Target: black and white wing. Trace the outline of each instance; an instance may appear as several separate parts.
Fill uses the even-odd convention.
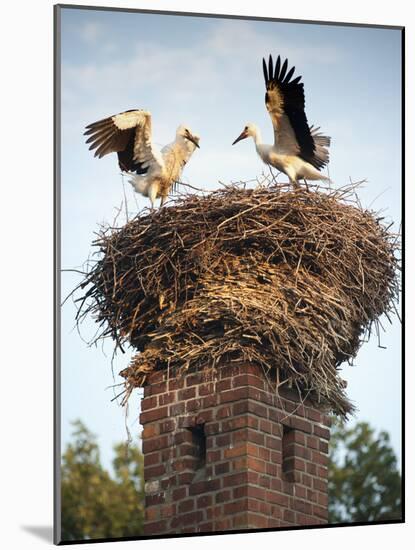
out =
[[[288,70],[288,59],[282,63],[279,55],[274,67],[272,56],[270,54],[268,64],[263,58],[263,69],[266,88],[265,103],[271,118],[274,129],[275,145],[281,153],[298,156],[320,170],[329,161],[321,153],[320,147],[316,148],[315,141],[308,124],[304,108],[305,108],[304,87],[300,76],[293,78],[295,67]]]
[[[124,171],[134,172],[138,174],[146,174],[151,167],[155,165],[161,168],[162,160],[161,156],[152,143],[151,114],[143,110],[129,110],[87,125],[84,135],[90,136],[85,143],[91,143],[89,150],[95,150],[95,156],[100,158],[112,152],[117,152],[120,169]]]

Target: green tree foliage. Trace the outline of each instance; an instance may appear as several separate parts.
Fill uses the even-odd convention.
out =
[[[103,468],[100,462],[99,448],[95,437],[79,420],[74,423],[73,441],[67,445],[62,460],[62,481],[61,485],[62,501],[61,517],[62,521],[62,541],[135,536],[142,534],[144,510],[143,456],[137,446],[120,443],[114,447],[113,476]]]
[[[389,435],[382,430],[377,436],[373,429],[365,421],[348,428],[342,423],[333,424],[330,446],[329,489],[329,523],[350,522],[368,522],[375,521],[396,520],[401,518],[401,476],[397,467],[397,459],[390,445]]]

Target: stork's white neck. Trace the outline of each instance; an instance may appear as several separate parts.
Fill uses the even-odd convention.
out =
[[[262,140],[261,132],[260,132],[259,128],[256,127],[252,133],[252,137],[254,141],[256,148],[263,143]]]

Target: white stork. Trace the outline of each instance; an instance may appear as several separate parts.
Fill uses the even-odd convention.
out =
[[[159,150],[152,142],[151,113],[143,110],[129,110],[90,124],[86,128],[84,135],[90,135],[85,143],[92,143],[88,149],[96,149],[95,155],[100,158],[109,153],[117,152],[120,170],[132,174],[133,178],[129,180],[135,191],[149,198],[153,209],[155,199],[161,197],[161,206],[163,205],[173,184],[178,181],[185,165],[196,148],[199,148],[199,136],[193,134],[188,127],[181,125],[177,128],[175,141]]]
[[[318,132],[319,128],[309,127],[304,109],[305,104],[303,83],[300,82],[301,76],[292,79],[295,70],[293,66],[287,73],[288,63],[287,58],[282,65],[279,55],[274,69],[272,56],[270,54],[268,66],[263,58],[263,70],[266,88],[265,101],[266,107],[270,115],[274,130],[274,145],[263,145],[259,128],[254,124],[248,123],[242,132],[232,145],[250,136],[254,139],[256,150],[263,162],[276,168],[286,174],[293,185],[298,186],[299,178],[314,180],[330,180],[319,171],[329,162],[329,154],[327,148],[330,144],[330,137],[325,136]]]

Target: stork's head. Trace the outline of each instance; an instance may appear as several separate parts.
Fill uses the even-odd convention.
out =
[[[249,137],[251,137],[255,138],[258,132],[258,128],[255,124],[251,123],[247,123],[242,132],[232,144],[233,145],[234,145],[240,141]]]
[[[201,137],[196,134],[193,133],[188,126],[184,125],[180,125],[177,129],[176,133],[176,137],[180,137],[188,140],[191,142],[198,148],[200,147],[199,144],[200,138]]]

